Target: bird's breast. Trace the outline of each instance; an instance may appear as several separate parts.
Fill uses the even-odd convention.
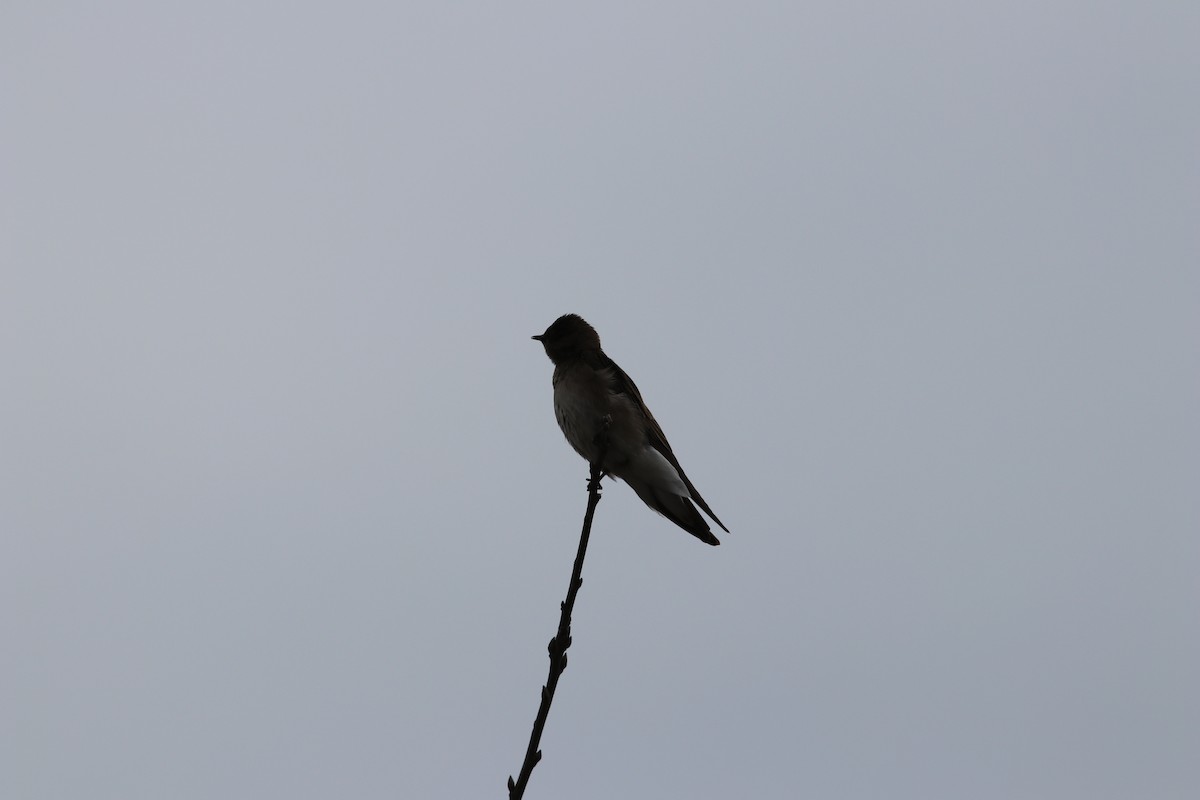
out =
[[[567,440],[578,453],[590,462],[599,456],[595,440],[607,411],[604,393],[598,391],[585,376],[568,373],[564,375],[556,375],[554,387],[554,408],[557,421]]]
[[[645,446],[644,422],[626,396],[611,393],[606,374],[587,368],[556,370],[554,382],[554,405],[557,422],[573,449],[592,464],[601,456],[597,438],[604,425],[606,442],[604,465],[606,469],[617,469]]]

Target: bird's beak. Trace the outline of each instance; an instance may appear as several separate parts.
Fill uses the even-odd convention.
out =
[[[540,335],[535,335],[531,336],[531,339],[539,341],[539,342],[543,340],[543,338],[544,334],[538,334]]]

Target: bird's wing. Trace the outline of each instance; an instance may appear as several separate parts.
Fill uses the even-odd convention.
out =
[[[609,371],[609,387],[614,393],[623,394],[630,398],[647,421],[647,428],[649,444],[665,457],[676,470],[690,493],[691,497],[710,518],[725,531],[730,532],[708,506],[685,473],[666,438],[664,433],[645,403],[635,383],[611,358],[601,352],[598,366]]]

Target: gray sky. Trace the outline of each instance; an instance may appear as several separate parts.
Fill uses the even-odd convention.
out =
[[[696,485],[733,532],[711,549],[649,512],[625,485],[609,484],[597,515],[571,651],[528,798],[1185,798],[1200,792],[1200,335],[1200,5],[1186,2],[782,3],[7,3],[0,15],[0,361],[5,369],[0,449],[0,796],[24,800],[501,797],[524,752],[584,509],[586,470],[553,423],[549,361],[528,337],[568,310],[584,315],[641,388]]]

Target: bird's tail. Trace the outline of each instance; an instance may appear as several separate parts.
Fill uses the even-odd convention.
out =
[[[715,546],[721,543],[712,533],[710,527],[689,498],[674,494],[647,482],[622,476],[647,506],[656,511],[683,529],[707,544]]]

